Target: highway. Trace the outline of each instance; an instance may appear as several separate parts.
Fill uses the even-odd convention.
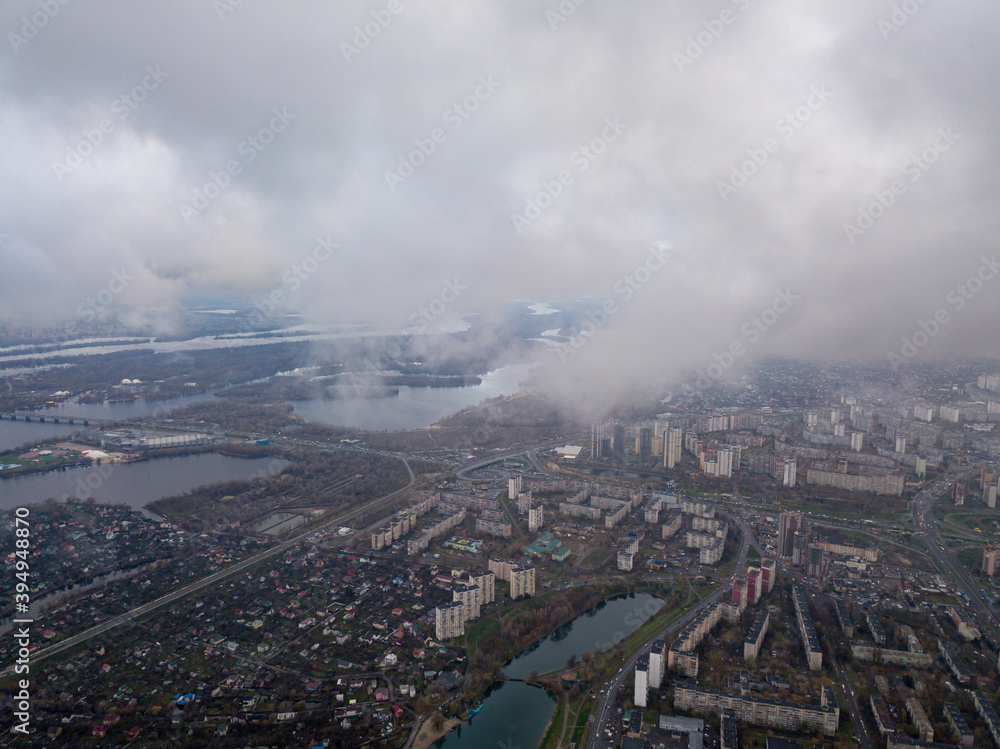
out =
[[[864,720],[851,681],[844,667],[836,657],[831,646],[829,656],[837,672],[849,713],[850,713],[861,749],[871,749],[877,745],[872,739]]]
[[[935,498],[950,489],[962,477],[956,476],[934,483],[924,489],[915,497],[913,505],[914,526],[917,535],[925,539],[931,555],[941,570],[951,576],[954,581],[971,599],[971,608],[980,626],[993,637],[1000,640],[1000,631],[994,609],[984,599],[979,584],[951,552],[947,551],[934,525],[932,511]]]
[[[309,537],[331,527],[344,525],[349,520],[391,502],[406,493],[446,478],[448,474],[439,474],[418,482],[403,455],[393,454],[403,460],[410,475],[410,483],[405,487],[314,526],[225,569],[211,574],[122,614],[115,616],[76,635],[71,636],[49,646],[35,651],[32,655],[33,662],[38,662],[85,642],[102,633],[143,616],[249,568],[267,559],[280,554]],[[475,462],[458,471],[457,476],[525,452],[523,448],[504,452],[496,456]],[[12,672],[13,666],[9,666],[0,673],[3,677]],[[534,449],[544,449],[540,446]]]
[[[355,517],[392,501],[405,493],[438,479],[434,477],[420,482],[411,481],[409,485],[360,507],[356,508],[308,529],[225,569],[211,574],[185,586],[139,606],[123,614],[111,618],[89,629],[34,652],[32,656],[33,662],[38,662],[84,642],[100,634],[172,603],[272,557],[282,553],[308,537],[334,526],[338,526]],[[0,672],[0,676],[8,675],[13,667],[9,666]]]

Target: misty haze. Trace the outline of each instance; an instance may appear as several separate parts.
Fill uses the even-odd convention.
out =
[[[480,2],[195,0],[155,3],[6,0],[0,10],[0,464],[0,744],[14,746],[755,749],[1000,746],[1000,510],[1000,256],[1000,7],[971,0],[882,0],[803,4],[785,0]]]

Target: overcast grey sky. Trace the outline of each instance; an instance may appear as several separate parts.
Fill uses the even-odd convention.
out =
[[[125,320],[169,323],[176,299],[193,290],[230,290],[259,295],[280,287],[311,320],[399,325],[457,280],[462,308],[489,310],[510,299],[608,298],[616,305],[606,324],[568,362],[590,371],[631,361],[644,368],[704,367],[735,341],[748,353],[884,357],[942,308],[948,317],[921,354],[997,353],[1000,279],[989,278],[959,306],[955,292],[997,251],[1000,9],[995,2],[919,0],[599,2],[333,2],[176,0],[171,2],[5,1],[0,7],[0,175],[0,316],[12,321],[60,322],[124,271],[128,282],[113,301]],[[315,254],[319,236],[340,245],[293,289],[288,273]],[[765,309],[780,308],[753,338],[744,327]],[[774,308],[776,289],[797,297]]]

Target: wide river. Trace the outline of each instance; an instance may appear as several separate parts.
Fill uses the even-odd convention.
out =
[[[0,511],[41,502],[50,497],[63,500],[69,495],[84,499],[92,495],[99,504],[126,504],[137,510],[160,498],[179,495],[196,487],[212,483],[263,475],[272,470],[280,470],[280,466],[269,458],[246,459],[214,453],[200,453],[192,455],[158,458],[129,463],[106,463],[83,467],[75,467],[0,479]],[[279,461],[283,467],[288,461]]]
[[[487,399],[515,393],[533,365],[509,365],[480,376],[483,381],[479,385],[460,387],[422,387],[400,386],[396,396],[384,398],[360,398],[316,399],[292,402],[296,414],[308,420],[330,425],[349,426],[370,430],[398,430],[424,428],[465,408],[476,405]]]
[[[514,678],[527,678],[533,670],[542,673],[564,667],[572,654],[579,659],[585,652],[594,653],[609,649],[633,632],[663,607],[665,601],[647,594],[628,594],[609,599],[590,609],[523,652],[503,668],[504,675]],[[454,728],[433,745],[439,749],[460,749],[497,746],[536,749],[544,735],[548,723],[556,707],[556,701],[548,691],[520,681],[508,681],[495,683],[485,697],[481,709],[466,722]]]
[[[296,414],[308,420],[335,426],[349,426],[367,430],[396,430],[422,428],[456,412],[490,398],[516,393],[532,365],[509,365],[484,374],[480,385],[461,387],[398,387],[399,395],[384,398],[315,399],[291,402]],[[157,401],[138,400],[126,402],[83,404],[73,402],[29,412],[33,415],[62,416],[77,416],[102,421],[115,421],[147,416],[159,411],[180,408],[194,403],[220,400],[212,392],[203,393]],[[0,420],[0,452],[40,440],[69,436],[85,427],[78,425]]]

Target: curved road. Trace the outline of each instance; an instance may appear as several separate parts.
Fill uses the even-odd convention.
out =
[[[662,631],[653,635],[627,660],[605,688],[597,697],[592,714],[594,718],[590,726],[590,735],[586,745],[587,749],[605,749],[611,746],[611,742],[602,734],[603,728],[616,701],[614,697],[622,686],[628,682],[636,662],[646,651],[650,643],[682,629],[704,609],[716,602],[731,589],[731,582],[721,586],[697,605]],[[748,550],[751,544],[757,549],[757,543],[742,520],[732,517],[742,532],[742,544],[733,567],[734,575],[744,568]]]

